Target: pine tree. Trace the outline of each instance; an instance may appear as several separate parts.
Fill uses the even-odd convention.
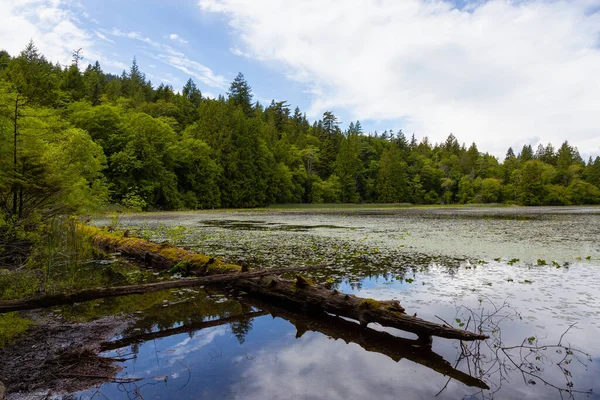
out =
[[[198,107],[202,99],[202,95],[200,91],[196,86],[193,80],[189,78],[182,90],[182,95],[190,101],[194,108]]]
[[[253,112],[252,101],[253,96],[251,88],[245,79],[243,74],[240,72],[231,84],[228,92],[227,92],[229,101],[234,105],[240,107],[244,113],[248,118],[253,116]]]

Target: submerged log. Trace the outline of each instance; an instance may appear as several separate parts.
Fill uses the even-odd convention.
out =
[[[235,287],[242,289],[251,295],[260,297],[274,303],[305,310],[314,314],[320,314],[327,313],[357,320],[364,329],[370,323],[378,323],[383,326],[391,327],[416,334],[421,343],[430,344],[432,336],[469,341],[487,339],[488,336],[445,326],[405,314],[398,301],[378,301],[341,293],[336,290],[331,290],[325,285],[317,285],[307,284],[305,278],[299,277],[295,281],[285,280],[271,276],[255,279],[246,279],[235,281]]]
[[[0,314],[9,312],[34,309],[69,304],[97,299],[152,292],[169,289],[206,285],[218,283],[224,283],[242,279],[261,277],[267,275],[280,274],[324,268],[322,265],[311,266],[273,269],[265,270],[258,270],[242,273],[219,274],[201,277],[142,284],[111,287],[88,289],[75,292],[44,295],[25,299],[16,300],[0,301]]]

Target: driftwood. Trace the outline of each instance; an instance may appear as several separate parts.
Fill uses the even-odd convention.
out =
[[[0,301],[0,314],[10,312],[55,306],[69,304],[102,298],[114,297],[135,294],[140,294],[168,289],[197,286],[219,283],[225,283],[241,279],[258,277],[275,274],[281,274],[325,268],[321,265],[310,266],[291,268],[284,268],[265,270],[257,270],[241,273],[220,274],[201,277],[142,284],[101,288],[87,289],[75,292],[67,293],[45,295],[19,300]]]
[[[431,322],[406,314],[398,301],[378,301],[371,299],[367,299],[329,289],[326,285],[312,285],[299,275],[295,281],[285,280],[272,276],[255,279],[245,279],[236,281],[234,285],[254,296],[260,297],[274,303],[305,310],[314,314],[320,314],[327,313],[357,320],[364,329],[370,323],[378,323],[383,326],[391,327],[416,334],[421,343],[431,343],[432,336],[469,341],[487,339],[488,336],[454,328]]]
[[[450,339],[471,340],[487,339],[487,336],[449,327],[407,315],[398,301],[377,301],[339,293],[323,285],[315,285],[298,275],[296,281],[287,281],[274,277],[258,279],[236,279],[233,285],[252,294],[278,303],[313,312],[324,312],[355,319],[364,327],[373,322],[414,333],[418,336],[421,342],[431,344],[432,335]],[[88,234],[96,245],[144,261],[155,267],[167,268],[177,266],[185,266],[187,272],[207,275],[223,273],[225,271],[243,271],[242,267],[225,263],[221,260],[211,258],[171,246],[167,243],[157,244],[140,239],[119,236],[105,232],[96,228],[86,226],[81,229]],[[273,275],[282,274],[280,270],[273,270]],[[250,278],[246,273],[241,275]]]

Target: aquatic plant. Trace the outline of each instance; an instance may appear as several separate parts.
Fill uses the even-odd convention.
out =
[[[479,298],[480,305],[476,311],[465,306],[460,306],[454,319],[458,326],[467,330],[472,329],[490,336],[484,347],[478,343],[461,343],[459,357],[455,365],[462,364],[477,377],[492,385],[488,392],[480,391],[481,398],[495,398],[494,394],[500,390],[502,383],[510,380],[511,375],[521,376],[528,385],[535,385],[540,382],[556,390],[561,398],[574,398],[574,394],[590,395],[593,391],[575,388],[574,371],[568,366],[575,362],[586,369],[592,360],[589,354],[566,343],[564,338],[576,324],[571,324],[560,336],[557,342],[542,342],[542,338],[534,335],[524,338],[521,343],[512,345],[505,343],[502,334],[503,324],[522,319],[521,315],[506,301],[499,306],[487,298]],[[553,379],[553,374],[546,372],[551,368],[556,369],[565,377],[564,382],[559,382]],[[449,381],[441,390],[438,395],[446,389]]]

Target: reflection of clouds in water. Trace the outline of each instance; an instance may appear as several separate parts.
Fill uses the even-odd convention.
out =
[[[262,349],[254,354],[255,358],[244,366],[237,383],[233,385],[231,398],[238,399],[373,399],[432,399],[446,383],[446,377],[432,370],[407,360],[396,362],[381,354],[366,351],[354,343],[346,344],[340,340],[334,340],[317,333],[311,332],[284,347]],[[534,387],[526,387],[520,382],[521,375],[516,372],[511,378],[511,382],[503,382],[502,390],[500,398],[523,399],[554,398],[560,394],[555,390],[540,383]],[[482,398],[478,390],[452,380],[438,399]],[[576,387],[588,389],[595,385],[591,375],[587,374],[580,380],[575,377]],[[562,381],[561,376],[554,376],[553,380],[559,385]]]
[[[185,339],[171,347],[175,352],[171,354],[165,354],[170,360],[175,361],[181,360],[189,356],[189,354],[197,351],[212,343],[216,337],[225,335],[229,333],[229,328],[225,325],[204,329],[195,333],[193,337],[186,337]]]
[[[158,351],[155,356],[165,364],[175,364],[180,361],[185,365],[193,353],[201,350],[212,343],[217,337],[227,335],[229,331],[227,326],[216,326],[218,327],[208,328],[194,333],[193,337],[186,336],[182,341],[181,338],[182,334],[156,341],[156,345]],[[149,376],[153,376],[164,369],[164,365],[152,363],[152,357],[147,355],[141,359],[147,361],[148,367],[138,372]],[[147,351],[154,353],[154,344],[148,342],[143,346],[147,347]],[[180,372],[173,372],[171,378],[178,378]],[[176,344],[170,344],[173,340],[177,340]],[[188,370],[182,369],[181,371]]]
[[[408,313],[417,312],[420,317],[431,320],[437,320],[436,315],[448,321],[452,321],[456,315],[456,309],[460,304],[475,309],[485,308],[490,312],[493,307],[487,299],[500,306],[505,300],[521,314],[523,321],[513,312],[515,320],[504,322],[504,339],[514,345],[529,336],[547,336],[549,340],[557,340],[570,324],[577,322],[577,326],[570,331],[567,338],[592,354],[600,354],[600,342],[589,340],[591,333],[600,334],[600,327],[597,323],[600,318],[600,292],[597,283],[597,269],[588,265],[575,264],[568,268],[556,268],[552,266],[537,266],[529,267],[521,265],[510,266],[504,263],[490,261],[489,264],[459,269],[451,276],[445,268],[432,265],[429,269],[417,274],[413,284],[403,283],[399,281],[387,282],[383,279],[367,281],[360,290],[353,290],[349,287],[343,287],[342,291],[381,300],[396,298],[406,307]],[[479,299],[484,299],[483,303],[479,304]]]
[[[410,362],[397,363],[387,357],[380,354],[366,352],[356,344],[346,345],[343,341],[329,339],[319,334],[307,333],[304,337],[289,346],[279,349],[267,349],[259,351],[253,361],[241,375],[241,380],[232,389],[234,399],[286,399],[291,398],[314,399],[368,399],[372,398],[385,399],[396,399],[400,393],[403,398],[432,398],[445,383],[443,376],[428,376],[423,380],[422,370]]]

